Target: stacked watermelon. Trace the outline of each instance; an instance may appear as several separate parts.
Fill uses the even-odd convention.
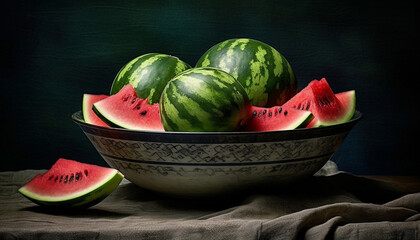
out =
[[[309,128],[343,123],[351,119],[355,110],[355,90],[334,94],[326,79],[314,80],[298,92],[297,83],[290,64],[276,49],[262,42],[251,39],[229,39],[215,45],[203,54],[194,68],[176,57],[164,54],[151,53],[140,56],[130,61],[119,71],[111,87],[110,96],[85,94],[83,100],[83,113],[85,122],[104,127],[110,126],[139,130],[196,132],[249,131],[271,131],[301,128]]]

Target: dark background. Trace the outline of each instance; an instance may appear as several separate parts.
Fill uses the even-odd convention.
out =
[[[284,55],[291,64],[301,88],[314,78],[326,77],[335,92],[356,89],[357,107],[364,115],[363,119],[357,124],[333,158],[341,170],[359,174],[419,175],[419,160],[416,149],[418,140],[419,104],[415,102],[419,65],[418,56],[418,7],[403,1],[386,3],[382,1],[205,1],[117,1],[113,3],[106,1],[29,1],[8,1],[2,4],[1,15],[1,100],[2,137],[0,170],[16,170],[30,168],[47,169],[60,157],[101,165],[106,165],[78,126],[71,119],[71,113],[81,110],[82,93],[105,94],[109,92],[114,77],[122,66],[134,57],[151,52],[159,52],[175,55],[193,66],[206,50],[216,43],[231,38],[244,37],[257,39],[271,45]]]

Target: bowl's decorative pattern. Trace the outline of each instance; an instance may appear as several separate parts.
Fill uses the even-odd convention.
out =
[[[238,165],[261,164],[281,162],[309,160],[308,159],[325,155],[330,156],[339,146],[344,137],[345,133],[335,135],[309,139],[283,141],[273,142],[228,144],[201,144],[144,142],[139,141],[115,139],[102,137],[87,133],[87,136],[99,153],[103,156],[119,159],[130,162],[135,162],[161,164],[166,163],[180,165]]]
[[[100,127],[84,123],[80,112],[73,114],[73,119],[82,129],[95,148],[108,164],[122,172],[128,180],[142,187],[156,191],[170,194],[191,196],[196,195],[215,194],[254,186],[281,183],[301,178],[315,173],[327,162],[339,147],[354,124],[361,118],[361,114],[357,112],[354,119],[348,123],[335,126],[316,129],[307,129],[261,133],[184,133],[133,131],[124,129]]]

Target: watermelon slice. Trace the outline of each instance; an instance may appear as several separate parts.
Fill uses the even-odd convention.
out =
[[[116,94],[97,102],[93,104],[93,111],[105,122],[109,125],[128,129],[139,130],[151,130],[164,131],[161,121],[159,111],[159,104],[157,103],[152,105],[148,104],[148,99],[137,98],[137,93],[131,84],[127,84]]]
[[[87,123],[93,124],[94,125],[108,127],[108,125],[97,116],[92,110],[93,104],[99,101],[108,97],[107,95],[84,94],[83,97],[82,108],[84,121]]]
[[[18,190],[19,192],[32,201],[42,206],[59,207],[89,207],[101,201],[111,193],[112,193],[122,180],[124,176],[120,172],[115,169],[77,162],[77,161],[60,158],[48,171],[43,174],[39,174]]]
[[[251,109],[251,116],[245,125],[244,130],[247,131],[266,131],[287,130],[294,129],[300,127],[305,127],[314,117],[310,111],[304,111],[289,107],[277,106],[269,108],[259,107],[253,106]]]
[[[335,95],[325,78],[320,79],[322,80],[313,80],[308,85],[292,98],[283,105],[285,107],[290,107],[311,112],[316,117],[308,124],[307,128],[332,125],[347,122],[352,118],[355,110],[355,91],[353,90],[336,94]]]

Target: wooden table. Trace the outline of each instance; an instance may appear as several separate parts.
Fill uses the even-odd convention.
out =
[[[409,192],[420,192],[420,176],[395,176],[375,175],[363,175],[362,177],[368,178],[371,179],[388,183],[401,190]]]

